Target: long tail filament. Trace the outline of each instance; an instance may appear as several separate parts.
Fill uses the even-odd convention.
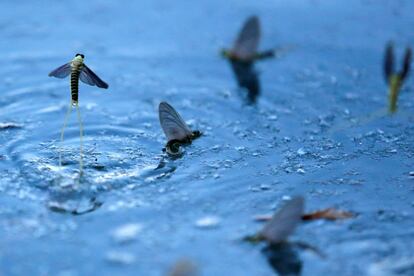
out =
[[[76,107],[78,119],[80,131],[80,160],[79,162],[80,164],[79,171],[80,169],[79,173],[80,177],[83,173],[83,126],[81,118],[80,110],[78,104],[76,104]]]
[[[61,146],[63,146],[64,134],[64,133],[67,123],[69,116],[72,110],[72,102],[71,102],[65,116],[64,123],[61,132],[60,140]],[[62,150],[60,150],[59,153],[59,167],[62,167]]]

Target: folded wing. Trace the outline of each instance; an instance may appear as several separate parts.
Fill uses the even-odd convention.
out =
[[[302,220],[302,216],[304,212],[304,199],[301,197],[295,197],[285,204],[279,211],[274,214],[272,218],[264,227],[260,233],[261,236],[266,239],[269,243],[274,244],[280,243],[286,241],[289,235],[293,233],[298,223]]]
[[[173,107],[166,102],[161,102],[159,105],[159,116],[160,124],[169,142],[170,141],[176,139],[181,140],[186,138],[192,134],[191,130],[184,121],[181,117],[175,110]]]
[[[254,16],[248,18],[245,23],[238,36],[234,44],[233,49],[233,53],[238,57],[242,59],[244,58],[247,59],[252,57],[256,54],[258,47],[260,36],[260,25],[258,17]]]

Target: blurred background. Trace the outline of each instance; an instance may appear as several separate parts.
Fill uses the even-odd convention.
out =
[[[410,1],[366,0],[331,1],[304,0],[220,1],[49,1],[5,1],[1,2],[0,35],[0,90],[0,275],[167,275],[178,259],[192,260],[200,275],[382,275],[409,275],[413,273],[414,219],[413,174],[414,138],[412,90],[414,81],[410,75],[401,92],[398,112],[391,117],[382,113],[388,101],[382,66],[385,44],[394,40],[399,66],[403,50],[414,42],[414,3]],[[287,199],[298,194],[305,196],[307,211],[334,206],[358,213],[357,218],[336,222],[318,221],[302,225],[291,240],[306,241],[322,250],[326,259],[306,250],[297,250],[286,260],[268,258],[261,245],[242,243],[242,238],[259,230],[263,226],[254,220],[255,215],[271,213]],[[283,46],[290,49],[278,58],[256,63],[261,89],[255,103],[246,101],[247,91],[238,88],[230,66],[219,54],[223,47],[231,47],[244,21],[251,15],[259,16],[262,29],[261,50]],[[80,83],[80,104],[85,134],[85,171],[80,190],[70,189],[79,159],[79,130],[75,113],[71,114],[63,146],[58,141],[65,113],[70,101],[69,79],[61,80],[47,77],[50,71],[72,59],[77,52],[85,55],[85,63],[109,85],[108,91]],[[192,128],[205,134],[186,149],[182,158],[174,160],[165,159],[161,150],[167,141],[159,125],[157,108],[161,100],[172,104]],[[63,150],[64,170],[58,169],[58,152]],[[294,270],[277,269],[291,260]]]

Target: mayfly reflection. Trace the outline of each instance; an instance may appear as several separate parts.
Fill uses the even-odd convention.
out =
[[[73,107],[75,107],[77,111],[79,125],[80,131],[80,175],[82,175],[83,163],[83,127],[78,103],[79,95],[79,80],[89,85],[94,86],[96,85],[97,87],[106,89],[108,88],[108,84],[101,80],[84,62],[84,54],[76,54],[73,60],[57,68],[48,74],[49,76],[59,78],[65,78],[70,75],[70,81],[71,101],[67,112],[64,120],[64,124],[62,128],[60,140],[63,142],[65,129],[69,115]],[[62,157],[60,152],[59,155],[59,166],[62,166]]]
[[[168,141],[165,147],[165,150],[169,155],[176,156],[181,154],[180,146],[184,145],[189,144],[195,139],[201,136],[201,132],[197,130],[193,132],[184,121],[178,113],[171,105],[166,102],[161,102],[159,105],[159,118],[160,124],[166,136]]]

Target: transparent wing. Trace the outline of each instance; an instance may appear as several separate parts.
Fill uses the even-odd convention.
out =
[[[80,80],[85,83],[92,86],[95,86],[106,89],[108,88],[108,84],[103,81],[90,69],[84,64],[82,70],[80,74]]]
[[[70,62],[69,62],[57,68],[51,72],[50,72],[48,76],[53,77],[60,78],[64,78],[68,76],[70,74],[71,70],[71,66]]]
[[[169,142],[170,141],[175,139],[179,140],[184,139],[192,134],[191,130],[186,124],[179,114],[175,110],[173,107],[166,102],[161,102],[159,105],[159,116],[160,124]]]
[[[412,54],[411,48],[407,48],[405,52],[403,67],[402,71],[401,72],[401,77],[402,81],[404,81],[408,74],[410,70],[410,66],[411,62]]]
[[[260,37],[260,25],[258,17],[254,16],[248,18],[245,23],[238,36],[234,44],[233,48],[233,52],[237,57],[242,58],[248,58],[253,56],[256,54]]]
[[[393,47],[392,43],[389,43],[387,46],[385,53],[384,60],[384,76],[387,82],[389,82],[391,76],[394,72],[394,60]]]
[[[260,235],[266,239],[269,243],[276,244],[287,240],[288,236],[293,233],[297,225],[301,220],[302,216],[304,212],[304,199],[301,197],[295,197],[285,204],[279,211],[274,214],[272,218],[264,227],[260,233]]]

